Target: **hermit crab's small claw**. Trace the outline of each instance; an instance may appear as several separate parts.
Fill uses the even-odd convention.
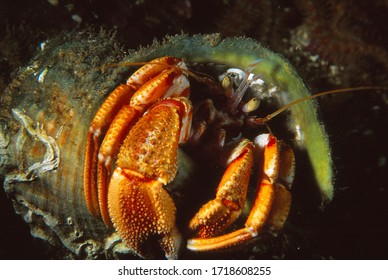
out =
[[[213,236],[204,238],[200,236],[189,240],[186,247],[191,250],[198,251],[218,250],[243,244],[259,235],[264,228],[270,231],[276,232],[282,228],[285,222],[289,212],[291,203],[291,196],[289,189],[293,181],[295,169],[294,164],[294,155],[291,148],[279,141],[272,134],[264,134],[257,137],[254,142],[257,154],[262,159],[262,163],[260,167],[263,171],[263,173],[257,184],[258,190],[252,209],[245,223],[245,227],[220,236]]]
[[[113,224],[125,243],[138,255],[143,258],[148,257],[145,243],[151,239],[158,240],[165,253],[167,259],[173,259],[177,258],[181,242],[181,237],[175,226],[175,215],[176,209],[173,201],[169,195],[163,188],[162,184],[157,180],[149,179],[137,172],[124,169],[116,168],[112,176],[108,194],[108,203],[109,211]]]
[[[248,185],[253,162],[253,148],[251,143],[244,139],[239,144],[232,152],[228,161],[228,166],[219,184],[216,194],[216,198],[210,201],[203,206],[201,208],[191,221],[189,226],[193,231],[197,231],[197,235],[201,238],[205,238],[213,236],[225,229],[239,217],[245,202],[246,193]]]

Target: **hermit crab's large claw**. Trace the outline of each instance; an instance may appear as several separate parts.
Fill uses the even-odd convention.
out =
[[[161,99],[173,96],[188,96],[189,92],[189,85],[187,79],[180,69],[187,69],[182,60],[174,57],[163,57],[154,60],[136,71],[128,80],[126,84],[119,85],[107,98],[97,112],[91,123],[86,140],[84,172],[84,186],[85,202],[90,212],[97,217],[101,216],[107,226],[111,226],[111,224],[106,204],[106,186],[110,178],[111,168],[118,153],[119,148],[125,138],[132,127],[145,112],[149,107],[156,103]]]
[[[142,257],[151,257],[145,247],[146,244],[156,244],[148,241],[150,239],[156,240],[162,248],[167,258],[173,259],[177,258],[181,240],[180,235],[175,225],[175,204],[163,186],[174,180],[177,170],[177,158],[178,144],[187,141],[190,132],[192,113],[192,105],[188,98],[189,92],[189,82],[184,72],[187,68],[181,58],[163,57],[154,60],[140,68],[128,79],[126,84],[118,86],[107,98],[92,121],[86,140],[84,176],[84,190],[86,206],[95,217],[100,216],[106,225],[115,227],[123,241],[133,252]]]
[[[168,259],[177,259],[179,249],[181,242],[181,237],[175,225],[175,205],[168,193],[164,189],[162,183],[157,180],[150,179],[137,172],[117,168],[114,172],[111,180],[108,195],[109,213],[118,233],[130,248],[141,257],[147,257],[147,252],[144,246],[145,242],[151,237],[159,238],[159,242]]]
[[[109,183],[108,200],[109,214],[114,226],[126,244],[140,256],[147,257],[143,246],[148,239],[157,238],[168,259],[177,259],[181,240],[180,235],[175,225],[175,217],[176,209],[173,201],[163,186],[172,181],[176,174],[178,165],[177,160],[178,144],[186,139],[188,132],[184,133],[180,130],[187,128],[182,124],[191,113],[191,104],[186,97],[178,97],[160,101],[147,112],[136,124],[131,130],[121,146],[116,168]]]

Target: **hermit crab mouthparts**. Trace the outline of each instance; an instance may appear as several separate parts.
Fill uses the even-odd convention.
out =
[[[296,166],[293,150],[279,138],[291,134],[296,147],[304,150],[310,162],[323,201],[330,201],[333,195],[331,158],[327,136],[316,115],[315,103],[310,100],[292,105],[282,126],[285,133],[273,126],[249,126],[249,118],[264,117],[266,112],[310,95],[294,68],[285,60],[251,39],[221,38],[217,35],[167,37],[162,44],[158,43],[125,56],[112,39],[103,32],[95,34],[76,33],[47,41],[44,47],[26,67],[20,69],[4,94],[4,105],[0,109],[0,170],[6,193],[14,202],[15,210],[31,226],[31,234],[65,250],[67,257],[91,259],[126,257],[130,254],[145,258],[165,258],[190,257],[189,251],[212,251],[237,248],[266,232],[276,233],[283,228],[290,210],[292,185]],[[118,67],[105,67],[103,74],[93,63],[95,56],[102,65],[114,65]],[[91,47],[89,36],[95,36],[100,45]],[[246,224],[235,224],[243,218]]]

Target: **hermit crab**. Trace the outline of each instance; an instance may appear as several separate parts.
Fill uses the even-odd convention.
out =
[[[163,57],[154,60],[142,67],[131,76],[125,85],[121,85],[113,91],[99,109],[91,124],[87,138],[84,171],[84,184],[86,201],[89,209],[96,216],[100,213],[105,223],[110,227],[112,223],[126,244],[139,255],[143,256],[141,245],[152,235],[161,235],[160,243],[168,258],[176,258],[180,247],[181,238],[175,225],[175,208],[174,203],[163,186],[174,180],[177,170],[177,152],[179,143],[185,143],[190,137],[192,117],[192,105],[188,98],[189,84],[184,72],[187,68],[182,59],[171,57]],[[271,133],[257,136],[254,143],[244,138],[231,150],[226,163],[227,168],[218,187],[215,199],[204,205],[190,223],[191,228],[198,229],[200,238],[189,240],[188,248],[195,250],[206,250],[219,249],[243,242],[258,235],[259,231],[266,223],[279,229],[283,226],[289,210],[291,201],[289,191],[284,185],[290,188],[294,175],[294,157],[291,149],[280,142]],[[263,161],[257,197],[255,203],[244,228],[225,235],[208,239],[223,230],[237,219],[243,208],[255,152]],[[111,161],[117,157],[116,167],[110,176]],[[102,135],[104,139],[100,146],[99,139]]]
[[[16,138],[16,146],[4,145],[2,153],[14,157],[21,162],[3,161],[2,170],[5,175],[5,190],[15,199],[18,211],[28,220],[35,235],[52,243],[60,243],[79,258],[117,257],[121,254],[130,252],[144,258],[152,257],[148,245],[157,243],[155,247],[161,247],[167,259],[176,259],[182,250],[201,251],[235,250],[265,232],[275,234],[284,227],[291,205],[291,188],[295,172],[295,156],[291,147],[275,136],[267,122],[277,114],[261,114],[257,107],[260,100],[278,108],[291,103],[281,111],[288,110],[287,129],[293,137],[294,147],[305,150],[309,158],[323,201],[329,201],[333,194],[330,151],[324,128],[317,120],[314,103],[302,81],[286,60],[249,39],[221,39],[219,35],[197,36],[191,37],[182,35],[168,38],[165,42],[131,54],[120,63],[105,63],[106,71],[112,78],[109,91],[98,83],[93,85],[100,94],[76,94],[67,81],[69,65],[62,69],[69,54],[76,56],[75,51],[66,45],[52,48],[51,60],[44,61],[39,58],[18,80],[30,87],[34,87],[44,96],[53,96],[65,105],[52,105],[49,100],[39,99],[41,103],[20,102],[14,97],[10,97],[11,118],[17,134],[10,135],[2,130],[2,139]],[[207,189],[208,196],[200,203],[190,198],[179,199],[170,185],[182,185],[176,178],[187,172],[194,181],[202,176],[182,167],[181,153],[191,160],[201,158],[200,165],[211,161],[218,171],[222,169],[215,185],[199,188],[200,193]],[[79,63],[73,73],[80,79],[85,79],[78,67],[91,63],[85,59]],[[23,87],[16,83],[8,89],[12,94],[23,91]],[[181,215],[183,206],[191,203],[189,215]],[[101,74],[99,68],[89,67],[94,78]],[[251,193],[251,200],[245,198]]]

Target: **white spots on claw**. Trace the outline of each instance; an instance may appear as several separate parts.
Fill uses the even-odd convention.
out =
[[[269,136],[271,135],[267,134],[261,134],[256,137],[255,136],[254,143],[256,147],[260,147],[262,149],[267,145],[269,141]]]
[[[256,237],[258,234],[257,230],[256,230],[252,227],[247,227],[247,229],[251,235],[252,237]]]

